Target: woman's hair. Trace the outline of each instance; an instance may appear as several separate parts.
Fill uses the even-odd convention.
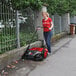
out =
[[[49,17],[49,13],[47,12],[42,12],[42,16],[44,14],[48,17]]]

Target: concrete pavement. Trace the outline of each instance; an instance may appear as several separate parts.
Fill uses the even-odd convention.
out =
[[[34,71],[33,71],[27,76],[76,76],[76,37],[72,38],[73,39],[68,38],[68,40],[69,40],[66,44],[65,41],[63,40],[53,47],[55,50],[56,47],[55,46],[59,47],[58,46],[58,45],[62,45],[58,50],[58,51],[55,52],[50,56],[46,59],[46,63],[42,65],[37,67]],[[65,43],[64,45],[61,44]]]
[[[15,67],[10,69],[6,67],[7,68],[4,68],[1,72],[0,70],[1,76],[4,76],[4,73],[8,73],[7,74],[6,76],[76,76],[76,45],[75,47],[76,43],[76,36],[72,37],[73,36],[68,36],[70,37],[67,37],[58,41],[59,42],[55,43],[56,44],[52,46],[52,54],[45,59],[45,60],[40,62],[30,61],[24,60],[26,61],[19,60],[17,64],[13,63],[11,64],[14,65],[15,65]]]

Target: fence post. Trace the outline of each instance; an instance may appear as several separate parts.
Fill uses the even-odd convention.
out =
[[[16,11],[16,30],[17,42],[17,48],[20,48],[20,28],[18,20],[18,11]]]
[[[63,13],[61,23],[63,28],[61,29],[64,31],[68,33],[70,32],[69,28],[70,29],[69,25],[70,23],[70,14],[68,13],[64,14]]]
[[[54,15],[52,15],[52,18],[53,24],[54,26]],[[55,36],[55,31],[53,26],[53,36],[54,34]]]
[[[61,15],[60,18],[60,34],[62,31],[61,20]]]

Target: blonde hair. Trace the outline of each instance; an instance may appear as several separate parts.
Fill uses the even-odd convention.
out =
[[[49,13],[47,12],[42,12],[42,16],[44,14],[48,17],[49,17]]]

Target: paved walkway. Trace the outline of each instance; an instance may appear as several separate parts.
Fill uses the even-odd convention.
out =
[[[31,76],[76,76],[76,37],[75,37],[71,39],[70,38],[66,39],[63,40],[53,47],[54,48],[58,47],[58,45],[61,45],[62,45],[57,51],[58,52],[54,52],[54,54],[52,56],[48,57],[46,63],[43,65],[39,66],[33,71],[28,75]],[[65,43],[64,45],[61,44]],[[66,41],[67,43],[64,42]]]
[[[7,68],[6,68],[1,71],[2,75],[3,76],[4,73],[8,74],[5,76],[76,76],[76,36],[72,37],[69,36],[69,37],[62,39],[56,43],[56,44],[52,46],[52,55],[45,59],[45,60],[41,62],[28,61],[24,60],[26,61],[19,60],[21,61],[18,61],[18,63],[13,63],[11,64],[16,66],[12,68],[11,69]]]

